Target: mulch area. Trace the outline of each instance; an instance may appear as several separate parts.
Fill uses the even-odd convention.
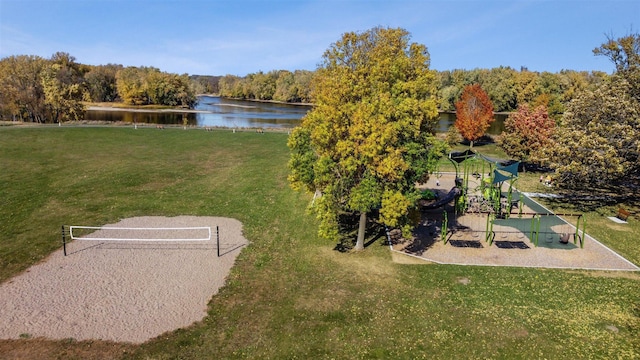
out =
[[[538,236],[538,246],[532,241],[528,225],[530,218],[507,222],[496,221],[493,230],[497,233],[492,243],[486,240],[487,214],[467,214],[455,217],[452,211],[453,205],[449,204],[442,208],[422,211],[422,221],[415,230],[413,239],[400,239],[392,243],[392,250],[432,263],[469,265],[582,269],[638,271],[640,268],[622,257],[587,234],[584,239],[583,247],[571,240],[566,244],[561,242],[563,233],[575,232],[572,226],[555,216],[545,218],[547,225],[543,225]],[[422,184],[419,188],[435,190],[441,196],[445,196],[454,185],[455,174],[444,173],[439,176],[432,176],[428,183]],[[523,209],[524,213],[540,211],[540,205],[527,198]],[[441,237],[443,213],[447,209],[449,225],[445,243]],[[479,186],[479,180],[471,178],[469,186],[471,192]]]

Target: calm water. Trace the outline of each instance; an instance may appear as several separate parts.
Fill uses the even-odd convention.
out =
[[[279,128],[288,129],[297,126],[302,118],[311,108],[310,106],[266,103],[225,99],[219,97],[203,96],[199,98],[199,103],[196,107],[197,113],[142,112],[88,110],[85,116],[86,120],[117,121],[133,123],[162,124],[168,125],[175,124],[182,124],[185,117],[189,125],[203,127],[269,128]],[[437,131],[444,132],[455,122],[455,114],[449,113],[441,113],[439,125]],[[489,134],[496,135],[503,131],[506,115],[496,114],[496,120],[488,131]]]

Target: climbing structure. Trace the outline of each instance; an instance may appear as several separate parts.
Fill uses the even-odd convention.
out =
[[[444,242],[456,240],[474,241],[482,238],[491,245],[495,242],[500,246],[506,244],[521,244],[527,246],[522,240],[526,238],[535,246],[543,245],[548,247],[552,244],[566,244],[573,239],[573,243],[583,245],[585,223],[582,214],[561,214],[565,218],[571,218],[576,227],[556,214],[551,213],[546,209],[517,191],[515,185],[518,179],[519,161],[500,161],[491,158],[469,149],[462,152],[453,152],[448,155],[456,170],[455,187],[449,192],[449,196],[437,203],[456,201],[452,218],[445,210],[443,214],[441,238]]]
[[[469,149],[462,152],[453,152],[449,154],[449,160],[454,164],[456,171],[456,177],[460,183],[460,194],[456,202],[456,210],[458,214],[469,212],[478,213],[493,213],[499,218],[508,217],[512,210],[518,203],[518,199],[514,200],[513,188],[518,178],[518,167],[520,163],[516,161],[501,162]],[[509,185],[503,194],[503,186],[505,182]],[[471,177],[476,181],[470,181]]]

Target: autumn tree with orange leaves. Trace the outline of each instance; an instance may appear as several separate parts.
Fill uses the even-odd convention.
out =
[[[527,104],[521,104],[516,111],[511,113],[505,122],[505,129],[497,141],[499,146],[511,157],[518,160],[539,163],[539,152],[552,145],[552,137],[555,131],[556,123],[554,119],[550,117],[547,109],[543,104],[533,108]]]
[[[456,121],[454,125],[458,130],[464,139],[470,141],[470,147],[473,147],[473,142],[477,140],[483,136],[489,127],[494,120],[493,105],[487,93],[483,90],[479,84],[465,86],[460,99],[455,105],[456,109]]]

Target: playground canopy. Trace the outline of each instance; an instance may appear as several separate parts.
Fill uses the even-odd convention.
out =
[[[497,184],[517,178],[518,174],[519,161],[511,160],[506,161],[497,159],[493,159],[471,149],[468,149],[462,152],[451,152],[449,155],[449,159],[455,164],[457,176],[458,174],[458,166],[465,161],[479,159],[488,162],[490,165],[490,172],[492,168],[492,183]],[[484,173],[484,168],[482,172]]]

